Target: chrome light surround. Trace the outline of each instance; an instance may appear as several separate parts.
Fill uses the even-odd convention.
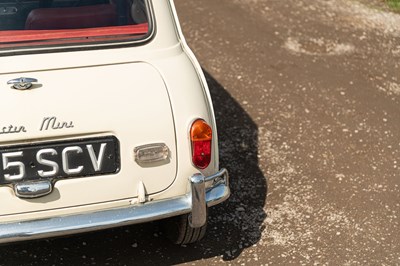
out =
[[[150,144],[139,146],[134,149],[134,153],[135,161],[139,164],[146,164],[158,162],[167,160],[170,156],[170,154],[169,149],[167,145],[163,143],[156,143],[154,144]]]

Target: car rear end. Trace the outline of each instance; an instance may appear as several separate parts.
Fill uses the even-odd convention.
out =
[[[129,1],[124,0],[106,1],[54,1],[50,3],[30,1],[4,4],[5,15],[0,15],[0,117],[0,236],[0,243],[69,234],[161,219],[191,213],[190,225],[197,229],[205,224],[207,207],[225,200],[229,195],[227,170],[219,170],[217,136],[211,101],[200,67],[185,43],[177,23],[172,1]]]

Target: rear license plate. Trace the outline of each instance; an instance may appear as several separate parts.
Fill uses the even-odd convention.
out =
[[[17,183],[23,181],[30,181],[48,179],[59,179],[73,177],[83,177],[108,174],[114,174],[118,172],[120,168],[119,149],[119,143],[116,137],[106,137],[55,142],[51,142],[34,145],[24,145],[18,146],[0,147],[0,184],[6,184]]]

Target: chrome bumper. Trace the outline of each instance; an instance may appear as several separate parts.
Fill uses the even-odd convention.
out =
[[[201,227],[206,221],[206,206],[213,206],[227,199],[230,195],[228,171],[223,169],[214,175],[208,177],[198,174],[190,177],[191,189],[191,193],[184,196],[171,199],[144,203],[122,208],[105,210],[91,213],[86,213],[45,219],[24,221],[11,223],[0,223],[0,243],[5,243],[66,235],[98,230],[128,225],[148,222],[188,213],[192,213],[190,222],[193,227]],[[206,189],[206,185],[210,183],[210,187]]]

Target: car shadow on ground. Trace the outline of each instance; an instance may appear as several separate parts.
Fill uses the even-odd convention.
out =
[[[205,72],[213,100],[218,127],[220,152],[220,165],[230,170],[232,195],[228,201],[210,209],[209,225],[206,237],[201,241],[192,245],[182,246],[173,245],[162,235],[159,222],[132,226],[54,239],[4,245],[0,247],[0,265],[129,265],[158,264],[168,265],[189,262],[218,256],[222,260],[229,261],[239,256],[244,249],[258,243],[264,229],[262,225],[266,215],[264,209],[267,192],[267,186],[266,179],[258,165],[258,129],[256,124],[246,112],[226,90],[209,74]]]

